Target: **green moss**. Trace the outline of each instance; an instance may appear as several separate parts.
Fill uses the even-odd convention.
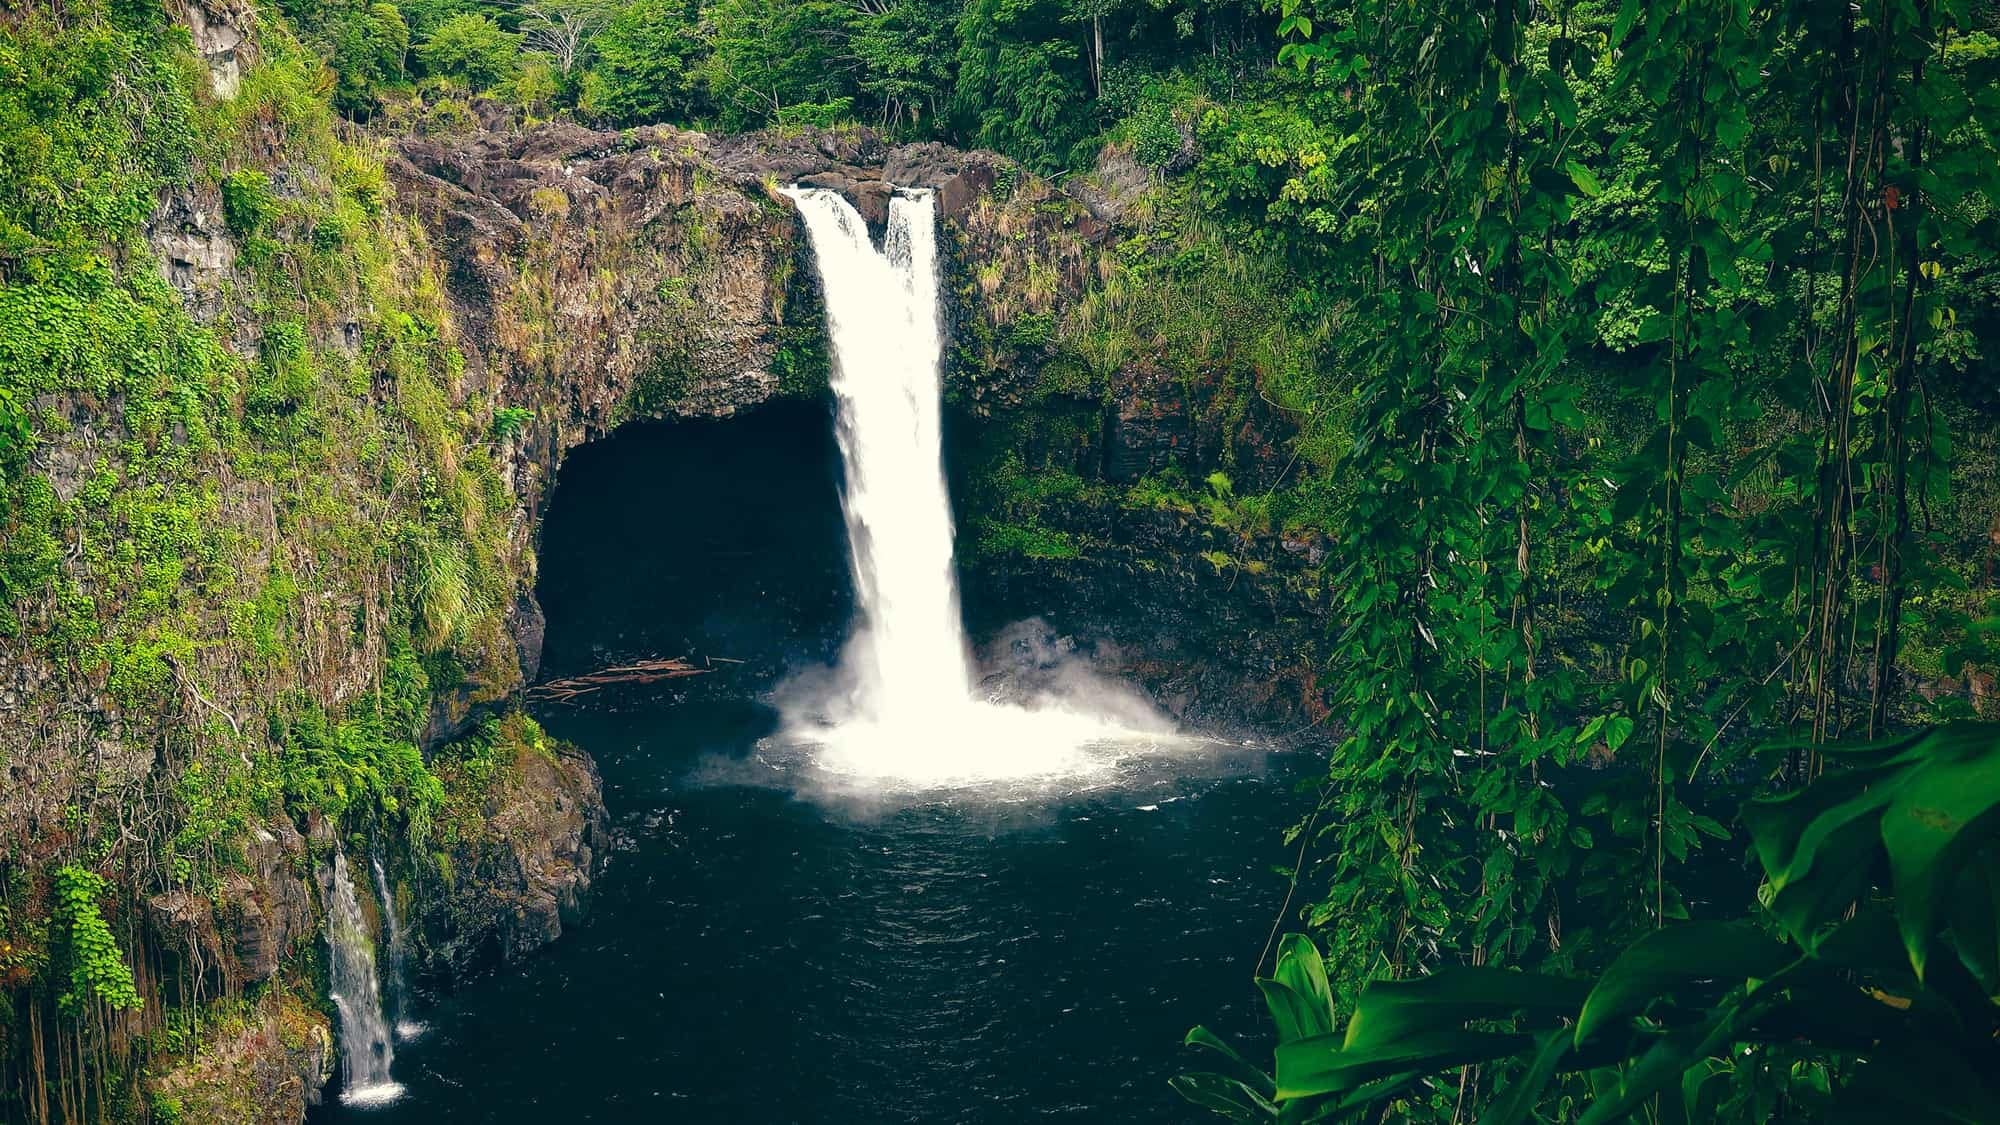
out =
[[[417,650],[494,650],[509,573],[505,521],[512,503],[480,423],[450,400],[465,361],[442,330],[442,293],[421,275],[407,275],[410,231],[385,215],[386,181],[378,154],[340,139],[320,82],[322,68],[273,15],[259,21],[259,56],[233,100],[210,103],[194,94],[208,79],[183,34],[84,2],[58,24],[33,11],[0,26],[0,200],[0,399],[61,404],[32,418],[25,446],[0,445],[0,631],[27,640],[49,664],[98,682],[126,715],[188,714],[160,736],[170,813],[154,846],[177,881],[198,882],[231,859],[217,843],[265,815],[402,817],[419,829],[437,794],[414,741],[431,692]],[[238,253],[216,324],[197,324],[136,237],[161,192],[175,187],[219,195]],[[298,656],[348,639],[388,648],[377,689],[331,715]],[[203,679],[218,650],[279,690],[258,701],[264,716],[202,702],[218,691]],[[36,469],[35,452],[74,441],[67,417],[87,412],[96,455],[81,472]],[[359,354],[348,354],[338,310],[362,310]],[[266,169],[281,165],[293,172],[282,195]],[[253,356],[233,352],[231,338],[258,340]]]
[[[1197,508],[1185,474],[1177,465],[1171,465],[1163,470],[1148,474],[1127,489],[1124,499],[1125,506],[1138,510],[1174,511],[1192,514]]]
[[[1055,339],[1056,326],[1054,314],[1046,311],[1036,312],[1025,312],[1017,316],[1006,328],[1006,341],[1012,347],[1024,350],[1044,348]]]
[[[1044,527],[982,522],[976,530],[975,555],[982,557],[1011,555],[1040,560],[1065,560],[1080,558],[1083,551],[1073,535]]]
[[[167,31],[162,10],[125,13],[140,26],[104,18],[106,13],[85,2],[62,12],[33,4],[11,14],[0,37],[0,119],[0,200],[0,258],[30,275],[54,276],[95,255],[103,245],[124,242],[152,211],[162,188],[184,181],[197,157],[199,128],[185,34]]]
[[[279,744],[278,781],[287,809],[320,811],[338,821],[354,808],[375,810],[403,821],[413,842],[422,844],[444,795],[440,783],[425,762],[416,742],[428,712],[430,680],[411,647],[400,643],[393,648],[380,688],[352,704],[337,720],[311,700],[299,700],[291,716],[274,723],[274,736]]]
[[[778,378],[779,394],[799,398],[812,398],[825,394],[830,383],[831,363],[827,340],[822,326],[816,324],[808,326],[781,326],[777,331],[777,346],[772,359],[772,373]]]
[[[443,749],[433,766],[440,781],[441,800],[438,837],[443,843],[454,844],[483,839],[488,830],[486,811],[497,792],[519,779],[525,755],[554,761],[558,745],[534,719],[518,711],[510,711],[481,724],[475,732]]]

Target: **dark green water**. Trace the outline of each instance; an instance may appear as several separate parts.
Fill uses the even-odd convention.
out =
[[[1260,1030],[1251,971],[1285,891],[1279,833],[1301,804],[1289,781],[1314,767],[1308,757],[1205,744],[1125,763],[1110,776],[1046,787],[877,798],[827,795],[798,761],[753,748],[774,721],[767,709],[745,702],[692,703],[646,713],[545,715],[546,725],[598,757],[620,842],[585,923],[527,964],[471,983],[422,1017],[429,1031],[398,1048],[394,1072],[408,1094],[385,1108],[327,1107],[314,1121],[346,1125],[433,1122],[1120,1122],[1200,1120],[1165,1084],[1192,1060],[1177,1043],[1197,1021],[1239,1037]]]

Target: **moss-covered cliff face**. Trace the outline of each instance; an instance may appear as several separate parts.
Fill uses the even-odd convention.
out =
[[[827,369],[820,300],[804,237],[777,185],[798,181],[843,191],[873,224],[883,220],[891,184],[936,188],[945,229],[947,303],[954,330],[946,380],[955,437],[948,454],[959,504],[968,607],[988,627],[1034,613],[1082,639],[1116,642],[1102,649],[1179,713],[1201,721],[1260,720],[1314,712],[1312,612],[1325,545],[1312,533],[1285,534],[1294,433],[1279,407],[1257,394],[1274,349],[1244,333],[1273,318],[1231,306],[1263,296],[1224,264],[1168,275],[1145,267],[1178,248],[1175,235],[1093,188],[1117,178],[1117,152],[1088,189],[1066,196],[1000,157],[928,144],[889,146],[865,130],[719,138],[662,128],[610,133],[557,124],[532,131],[398,141],[389,166],[398,206],[420,217],[444,268],[446,299],[474,349],[465,377],[495,401],[533,412],[508,444],[507,475],[522,503],[513,527],[526,580],[542,494],[564,452],[632,417],[715,418],[779,399],[823,394]],[[539,624],[529,588],[514,599],[522,659],[532,664]],[[1174,293],[1185,275],[1209,293]],[[1124,190],[1145,198],[1145,177]]]
[[[382,854],[424,970],[445,977],[485,958],[525,956],[575,917],[605,846],[595,770],[508,709],[541,650],[534,553],[545,492],[564,453],[632,418],[710,418],[824,392],[827,368],[820,300],[801,231],[776,185],[801,180],[842,190],[878,222],[892,183],[937,188],[946,218],[954,347],[949,381],[971,605],[993,620],[1049,611],[1059,627],[1119,643],[1129,670],[1196,715],[1291,709],[1318,546],[1282,540],[1256,494],[1281,479],[1274,411],[1173,360],[1173,339],[1141,332],[1120,278],[1133,234],[990,154],[884,144],[865,131],[717,138],[660,128],[608,134],[560,124],[530,132],[384,140],[359,133],[329,111],[321,66],[278,21],[226,0],[163,10],[83,4],[0,16],[0,769],[0,1115],[12,1120],[295,1119],[318,1095],[330,1065],[318,881],[333,848]]]
[[[1207,726],[1319,720],[1324,714],[1314,676],[1325,626],[1317,620],[1328,544],[1311,517],[1333,501],[1306,471],[1332,459],[1290,421],[1309,412],[1285,397],[1288,380],[1313,360],[1313,341],[1289,337],[1282,326],[1287,294],[1211,234],[1188,226],[1180,189],[1157,182],[1117,149],[1108,149],[1092,173],[1064,186],[1007,174],[954,221],[953,332],[947,395],[952,414],[948,447],[968,612],[979,632],[1030,613],[1044,615],[1057,630],[1098,644],[1099,661],[1140,682],[1174,715]]]
[[[602,811],[595,774],[585,766],[541,771],[532,786],[447,769],[474,705],[499,705],[522,679],[511,623],[527,551],[504,404],[478,377],[481,353],[447,297],[448,268],[423,225],[397,204],[380,146],[335,119],[325,101],[321,66],[278,24],[223,2],[205,7],[28,7],[0,21],[0,636],[0,1119],[295,1120],[327,1080],[329,1021],[322,980],[318,875],[333,848],[386,850],[432,904],[518,883],[565,884],[573,901],[595,865],[587,828]],[[492,912],[446,911],[445,938],[464,945],[547,940],[561,919],[536,924],[494,893]]]

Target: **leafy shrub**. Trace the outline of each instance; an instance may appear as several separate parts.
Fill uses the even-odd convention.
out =
[[[275,210],[277,202],[269,178],[262,170],[242,169],[228,175],[222,182],[221,190],[224,219],[229,229],[240,237],[258,233],[264,228]]]
[[[830,128],[853,120],[853,99],[849,97],[840,97],[822,102],[802,102],[782,107],[778,113],[778,124],[787,127],[813,127]]]
[[[1173,162],[1180,153],[1182,138],[1172,107],[1163,101],[1149,100],[1142,103],[1123,123],[1133,145],[1134,159],[1149,169],[1160,170]]]
[[[509,103],[531,114],[545,111],[559,93],[560,88],[557,72],[544,57],[531,55],[516,71],[511,79],[505,83],[505,97]]]
[[[686,0],[638,0],[620,10],[594,44],[598,61],[585,78],[580,107],[622,125],[690,118],[701,104],[697,67],[708,51]]]
[[[515,406],[509,406],[496,409],[491,425],[491,434],[495,440],[505,440],[520,432],[534,417],[534,412],[528,408]]]
[[[994,172],[993,197],[997,200],[1003,202],[1010,200],[1020,184],[1021,170],[1020,166],[1012,163],[998,165]]]
[[[134,985],[134,978],[103,915],[98,901],[108,890],[107,880],[95,873],[75,866],[62,866],[53,873],[54,921],[69,968],[70,987],[58,997],[59,1006],[68,1014],[80,1014],[89,1000],[97,1000],[118,1011],[136,1011],[144,1005]]]
[[[1303,934],[1286,936],[1272,978],[1257,980],[1278,1033],[1275,1073],[1267,1074],[1201,1027],[1186,1038],[1226,1060],[1228,1070],[1179,1076],[1173,1083],[1189,1100],[1237,1121],[1398,1119],[1398,1109],[1450,1094],[1432,1077],[1483,1065],[1504,1076],[1481,1122],[1529,1122],[1558,1076],[1570,1075],[1589,1105],[1580,1122],[1765,1120],[1775,1091],[1782,1090],[1802,1120],[1999,1121],[2000,946],[1994,852],[2000,845],[2000,725],[1966,722],[1867,743],[1821,746],[1830,770],[1802,791],[1750,801],[1742,815],[1765,879],[1755,920],[1687,922],[1650,932],[1625,948],[1594,981],[1489,967],[1455,967],[1417,978],[1367,984],[1342,1031],[1319,950]]]
[[[337,821],[355,809],[371,807],[404,820],[414,839],[423,839],[442,796],[438,781],[428,768],[416,743],[428,707],[430,679],[407,643],[394,644],[379,690],[356,701],[343,718],[335,719],[311,701],[299,701],[293,718],[273,720],[273,736],[280,744],[281,785],[289,808],[320,810]]]
[[[417,55],[432,75],[453,79],[476,91],[488,90],[511,76],[517,67],[521,37],[505,31],[488,15],[464,12],[443,21],[416,49]]]
[[[1007,327],[1007,339],[1012,346],[1024,350],[1033,350],[1046,347],[1054,338],[1056,329],[1054,314],[1050,312],[1025,312],[1015,318]]]

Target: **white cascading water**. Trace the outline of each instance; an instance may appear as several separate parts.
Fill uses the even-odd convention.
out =
[[[333,855],[327,926],[329,952],[329,992],[339,1018],[339,1040],[343,1080],[342,1100],[351,1104],[383,1103],[400,1096],[403,1088],[389,1077],[394,1052],[389,1027],[384,1015],[373,943],[343,851],[337,848]]]
[[[897,191],[890,204],[883,250],[874,248],[864,221],[844,197],[827,189],[785,188],[804,218],[824,291],[845,483],[844,506],[860,620],[842,660],[844,690],[837,699],[817,701],[816,714],[796,734],[821,746],[820,765],[846,773],[935,785],[1086,771],[1108,763],[1091,749],[1161,734],[1158,722],[1116,723],[1071,700],[1043,700],[1026,707],[977,701],[957,591],[949,498],[942,466],[940,382],[942,331],[939,313],[935,207],[932,193]]]
[[[387,1016],[397,1039],[408,1041],[415,1038],[425,1030],[424,1025],[409,1018],[409,1000],[406,976],[407,953],[393,892],[382,859],[378,855],[370,858],[385,931],[384,958],[387,964],[387,973],[383,980]]]

